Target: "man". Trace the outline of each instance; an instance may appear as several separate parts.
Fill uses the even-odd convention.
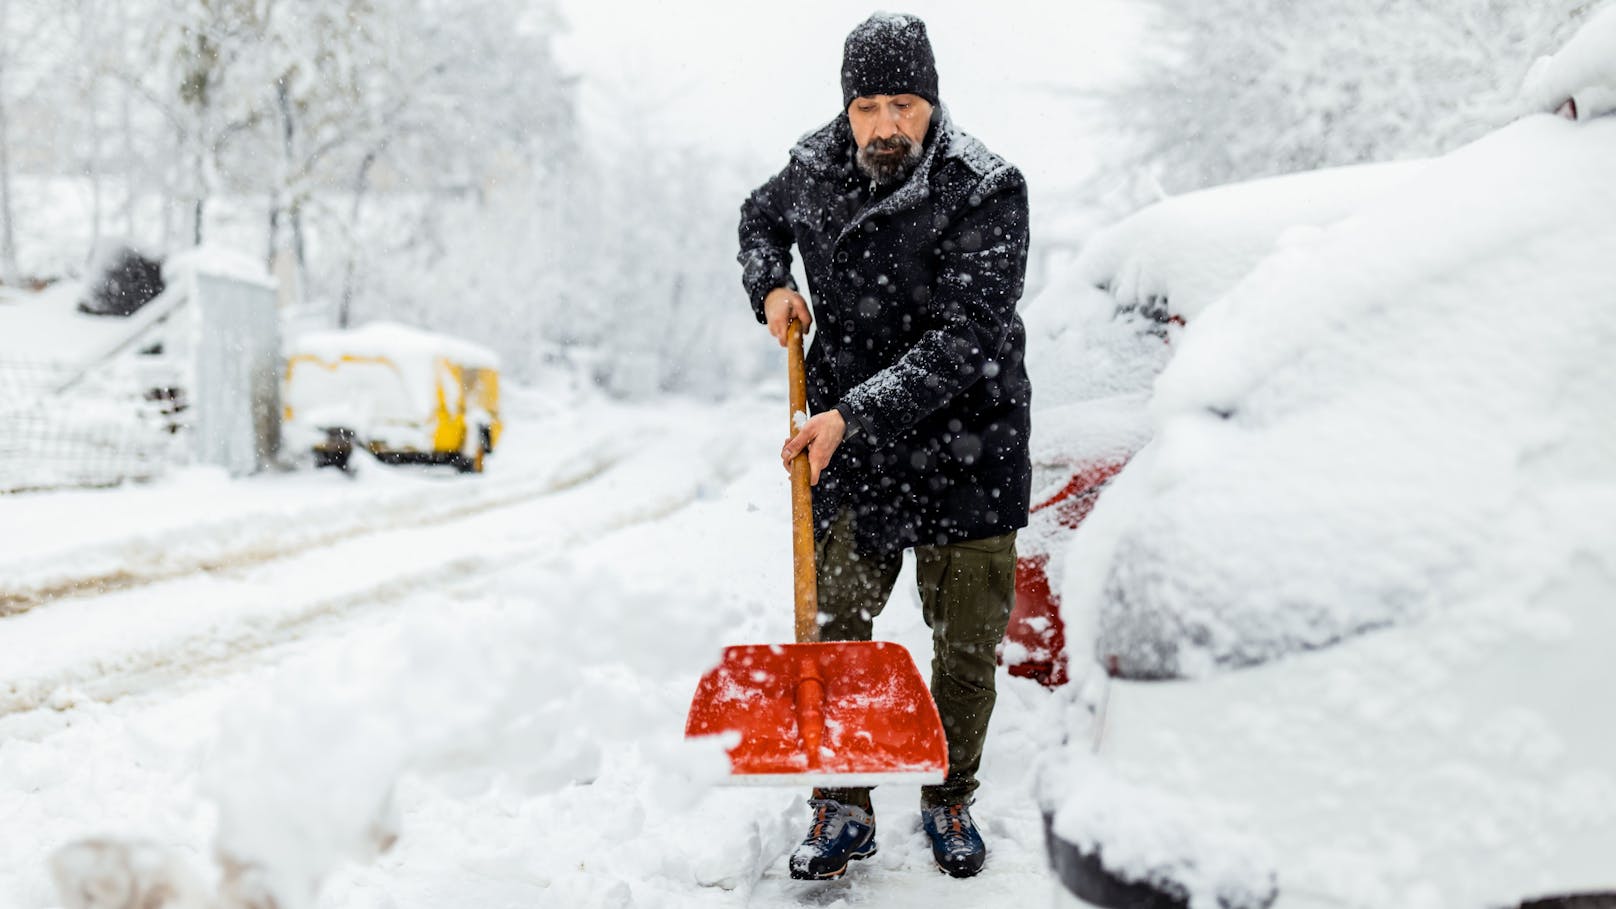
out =
[[[924,617],[934,634],[932,690],[949,741],[948,779],[922,790],[922,821],[940,869],[960,878],[980,872],[987,852],[969,811],[995,691],[995,652],[1013,604],[1015,530],[1026,525],[1030,482],[1028,448],[1030,386],[1023,366],[1025,331],[1015,309],[1024,282],[1028,221],[1025,183],[1021,173],[953,126],[940,102],[934,58],[923,22],[913,16],[876,14],[853,30],[844,46],[843,113],[797,143],[785,168],[745,200],[739,229],[744,283],[757,316],[783,346],[789,320],[818,325],[807,359],[811,417],[782,450],[785,463],[806,448],[811,466],[822,640],[866,640],[894,585],[905,547],[914,549]],[[813,826],[790,860],[793,878],[833,878],[877,849],[869,788],[815,789]],[[803,258],[813,312],[790,276],[793,243]]]

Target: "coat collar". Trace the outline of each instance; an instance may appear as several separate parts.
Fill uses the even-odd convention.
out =
[[[930,177],[940,158],[952,155],[960,144],[946,106],[939,103],[932,127],[933,135],[923,156],[905,182],[894,191],[859,212],[838,234],[838,244],[851,232],[873,217],[908,210],[920,204],[930,195]],[[791,152],[791,157],[809,170],[832,177],[849,162],[853,139],[847,118],[844,112],[820,128],[802,137]]]

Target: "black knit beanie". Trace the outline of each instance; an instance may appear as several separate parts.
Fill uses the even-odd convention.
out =
[[[913,94],[920,96],[935,106],[938,102],[938,80],[933,53],[924,22],[913,15],[877,12],[856,27],[846,38],[842,71],[843,109],[847,108],[855,98],[863,96]]]

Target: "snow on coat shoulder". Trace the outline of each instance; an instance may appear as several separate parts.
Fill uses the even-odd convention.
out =
[[[947,132],[946,145],[949,157],[959,159],[973,174],[984,179],[984,184],[994,188],[1014,171],[1013,166],[1001,156],[993,152],[980,140],[956,127],[951,119],[944,117],[940,127]]]

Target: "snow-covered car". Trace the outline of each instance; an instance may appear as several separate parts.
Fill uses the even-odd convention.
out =
[[[1539,60],[1529,72],[1522,91],[1524,106],[1533,112],[1551,112],[1571,120],[1588,120],[1616,114],[1616,40],[1616,15],[1606,8],[1590,19],[1560,52]]]
[[[1065,905],[1237,907],[1616,907],[1616,661],[1616,334],[1616,117],[1589,114],[1616,84],[1616,7],[1608,7],[1529,81],[1532,115],[1437,160],[1330,226],[1288,234],[1264,260],[1188,325],[1158,381],[1150,409],[1152,439],[1119,475],[1066,547],[1057,585],[1072,652],[1094,655],[1094,669],[1065,691],[1069,739],[1045,765],[1039,789]],[[1577,98],[1577,123],[1547,116]]]
[[[1152,382],[1169,357],[1176,330],[1231,287],[1292,231],[1318,227],[1343,218],[1361,203],[1413,176],[1423,161],[1349,167],[1277,177],[1186,194],[1156,203],[1093,236],[1063,280],[1042,294],[1027,315],[1033,353],[1028,362],[1038,391],[1033,446],[1035,491],[1029,526],[1018,538],[1017,599],[1000,655],[1010,672],[1055,688],[1068,680],[1064,633],[1051,580],[1062,570],[1065,540],[1079,527],[1113,477],[1150,438],[1148,400]]]
[[[289,346],[284,383],[283,439],[290,450],[312,451],[317,466],[346,466],[354,446],[361,446],[385,462],[447,463],[464,471],[481,472],[485,456],[493,451],[503,430],[499,414],[499,360],[493,352],[470,342],[393,323],[373,323],[355,330],[314,332],[303,335]]]

